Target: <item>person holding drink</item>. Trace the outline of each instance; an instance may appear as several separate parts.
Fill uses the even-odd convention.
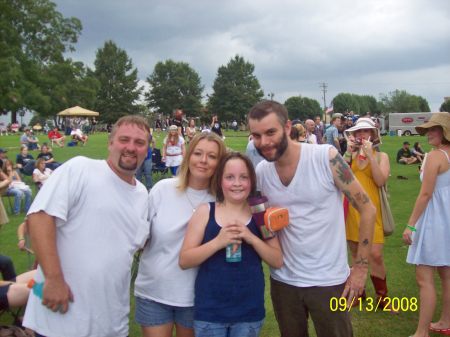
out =
[[[273,268],[280,268],[283,263],[282,253],[277,236],[263,242],[259,229],[252,217],[251,209],[248,203],[249,196],[255,194],[256,184],[256,175],[251,161],[245,156],[237,152],[229,152],[218,166],[216,193],[217,201],[200,206],[190,220],[180,255],[179,264],[184,269],[200,266],[195,285],[194,328],[197,337],[220,335],[233,337],[246,336],[258,336],[265,316],[264,305],[264,276],[261,263],[261,258]]]

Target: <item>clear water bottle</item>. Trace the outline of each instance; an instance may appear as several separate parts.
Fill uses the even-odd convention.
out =
[[[228,244],[226,248],[226,262],[241,262],[242,257],[242,253],[241,246],[239,243],[238,247],[234,253],[233,252],[233,246],[237,244]]]

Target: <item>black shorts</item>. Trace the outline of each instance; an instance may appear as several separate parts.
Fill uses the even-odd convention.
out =
[[[9,304],[7,296],[8,291],[11,284],[7,284],[7,285],[0,286],[0,310],[4,310],[9,309]]]

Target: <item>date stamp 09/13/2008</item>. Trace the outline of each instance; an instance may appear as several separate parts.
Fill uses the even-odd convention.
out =
[[[341,311],[339,312],[348,311],[361,311],[372,312],[383,311],[388,312],[392,311],[399,312],[405,312],[410,311],[414,312],[418,310],[418,299],[415,297],[393,297],[377,298],[367,297],[365,300],[360,297],[358,298],[354,298],[351,303],[345,297],[332,297],[329,304],[331,312]]]

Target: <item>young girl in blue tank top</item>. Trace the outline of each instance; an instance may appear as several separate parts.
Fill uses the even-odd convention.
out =
[[[262,268],[261,259],[274,268],[280,268],[283,262],[281,248],[277,237],[264,241],[253,219],[247,200],[256,191],[256,175],[251,161],[245,156],[237,152],[229,152],[218,166],[216,192],[217,202],[200,205],[190,220],[180,255],[179,263],[182,269],[199,267],[195,288],[194,327],[196,337],[211,336],[228,336],[233,337],[258,336],[265,316],[264,303],[264,276]],[[240,247],[242,256],[240,262],[226,262],[226,248],[230,244],[234,250]]]

